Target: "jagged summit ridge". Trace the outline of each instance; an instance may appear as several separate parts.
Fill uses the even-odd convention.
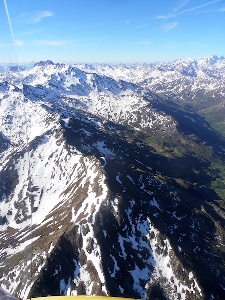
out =
[[[0,178],[0,220],[2,247],[0,254],[1,285],[16,296],[36,296],[53,294],[70,295],[90,294],[132,297],[147,299],[158,297],[169,299],[203,299],[207,297],[220,297],[223,293],[223,275],[224,267],[221,260],[224,238],[223,209],[219,197],[211,187],[211,173],[209,157],[217,155],[217,164],[223,157],[223,142],[200,116],[188,110],[184,110],[175,102],[164,100],[149,88],[149,80],[153,74],[163,90],[168,81],[159,81],[161,74],[169,81],[171,74],[180,78],[199,78],[199,73],[186,74],[186,68],[190,63],[183,64],[179,61],[172,66],[162,64],[149,73],[149,65],[111,67],[104,66],[105,74],[101,73],[103,66],[69,66],[65,64],[41,63],[28,70],[22,71],[25,101],[21,98],[21,87],[18,83],[18,74],[12,71],[0,86],[1,117]],[[34,249],[32,285],[28,279],[30,243]],[[30,157],[30,179],[28,173],[27,138]],[[32,212],[33,233],[29,232]],[[27,120],[24,119],[24,103]],[[26,121],[27,135],[24,125]],[[143,76],[144,80],[138,81]]]

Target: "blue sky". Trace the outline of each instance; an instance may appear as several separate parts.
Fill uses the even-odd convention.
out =
[[[29,61],[37,61],[50,59],[56,62],[66,61],[83,62],[127,63],[140,62],[168,61],[180,58],[210,56],[214,54],[225,55],[225,0],[214,0],[208,1],[194,0],[60,0],[6,0],[14,35],[16,52],[20,62]],[[16,57],[11,37],[3,0],[0,0],[0,62],[16,61]]]

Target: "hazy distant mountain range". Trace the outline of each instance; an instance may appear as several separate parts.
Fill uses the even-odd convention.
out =
[[[195,60],[179,60],[169,63],[122,65],[115,66],[78,64],[74,65],[58,64],[51,61],[39,62],[30,67],[22,66],[20,71],[9,66],[2,66],[0,76],[0,237],[1,241],[0,258],[0,285],[16,297],[57,295],[105,295],[130,297],[146,299],[223,299],[225,295],[224,261],[225,239],[225,142],[224,138],[225,120],[225,58],[214,56]]]

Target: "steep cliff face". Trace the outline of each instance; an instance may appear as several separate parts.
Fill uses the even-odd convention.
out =
[[[20,89],[14,86],[17,74],[12,73],[8,82],[2,83],[0,91],[1,110],[0,161],[0,227],[1,247],[0,282],[5,289],[19,297],[57,295],[107,295],[151,299],[186,299],[223,298],[225,283],[222,275],[225,267],[223,263],[224,247],[224,214],[223,197],[216,185],[221,184],[224,142],[205,120],[191,110],[185,109],[177,104],[165,101],[158,96],[136,84],[80,70],[76,67],[43,62],[24,72],[24,100]]]

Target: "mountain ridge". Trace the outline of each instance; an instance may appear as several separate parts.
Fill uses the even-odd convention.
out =
[[[1,110],[1,124],[0,181],[1,237],[3,244],[1,251],[1,285],[17,297],[77,294],[91,294],[120,296],[149,299],[156,296],[163,299],[186,299],[223,298],[225,283],[223,277],[224,267],[222,260],[224,253],[224,197],[218,186],[222,183],[224,151],[225,143],[221,135],[212,128],[208,122],[191,107],[164,97],[146,85],[107,76],[63,64],[41,63],[28,70],[22,71],[25,103],[21,97],[21,87],[18,83],[18,73],[11,72],[1,86],[0,92]],[[33,275],[30,279],[30,247],[34,249],[32,263]],[[24,125],[24,103],[26,111],[27,135]],[[26,140],[27,136],[30,161],[28,162]],[[32,210],[32,232],[30,226]],[[27,171],[30,163],[30,175]],[[187,74],[181,76],[192,77]]]

